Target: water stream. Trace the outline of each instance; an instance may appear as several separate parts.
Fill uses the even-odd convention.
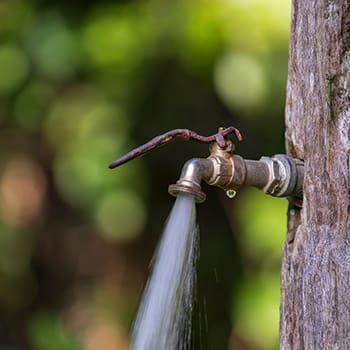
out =
[[[159,246],[152,262],[152,274],[146,286],[133,330],[132,345],[132,350],[190,350],[192,325],[193,293],[196,280],[196,264],[199,240],[198,230],[196,226],[196,216],[194,198],[186,194],[179,194],[169,217]]]

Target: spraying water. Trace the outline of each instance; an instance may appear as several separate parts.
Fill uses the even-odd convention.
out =
[[[186,350],[190,348],[192,324],[193,292],[196,279],[195,265],[197,256],[199,237],[196,224],[195,206],[193,197],[187,194],[179,194],[167,222],[162,239],[155,257],[152,275],[146,286],[141,304],[136,320],[133,332],[132,345],[132,350]]]

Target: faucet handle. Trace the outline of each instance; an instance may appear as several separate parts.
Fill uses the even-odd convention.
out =
[[[243,140],[243,138],[240,132],[237,128],[231,126],[227,128],[220,127],[217,133],[209,136],[204,136],[200,135],[193,131],[188,129],[175,129],[167,132],[152,139],[148,142],[136,148],[119,158],[112,162],[109,166],[110,169],[113,169],[154,149],[177,138],[181,138],[187,140],[193,140],[204,143],[209,143],[215,141],[220,148],[225,148],[230,141],[226,138],[229,134],[234,133],[236,137],[239,142]]]

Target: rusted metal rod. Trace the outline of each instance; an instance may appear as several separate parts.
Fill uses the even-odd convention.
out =
[[[109,166],[110,169],[113,169],[131,160],[141,156],[146,153],[156,148],[177,138],[181,138],[187,140],[193,140],[204,143],[208,143],[216,141],[219,146],[224,148],[227,144],[226,136],[230,134],[230,133],[234,133],[238,141],[242,141],[242,136],[238,129],[234,127],[229,127],[227,128],[219,128],[218,133],[214,134],[210,136],[204,136],[200,135],[193,131],[188,129],[175,129],[154,138],[145,144],[138,147],[129,152],[111,163]]]

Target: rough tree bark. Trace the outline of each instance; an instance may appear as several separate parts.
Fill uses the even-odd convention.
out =
[[[288,218],[288,233],[284,249],[281,276],[282,289],[280,335],[280,349],[350,349],[350,203],[349,196],[350,144],[350,0],[293,0],[292,11],[292,22],[286,108],[286,138],[287,152],[292,156],[305,160],[304,198],[302,211],[290,207]]]

